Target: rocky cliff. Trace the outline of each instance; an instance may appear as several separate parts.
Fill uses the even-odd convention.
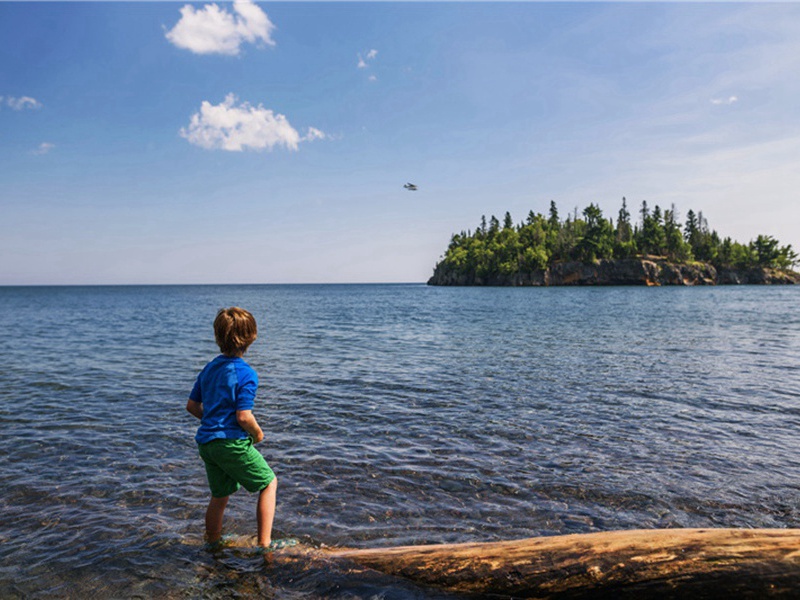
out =
[[[800,274],[790,271],[782,271],[764,268],[740,270],[726,268],[718,270],[710,264],[697,262],[682,264],[672,263],[656,257],[600,260],[592,264],[577,262],[558,263],[542,271],[520,272],[509,275],[495,274],[484,278],[471,274],[458,273],[443,263],[437,265],[433,275],[428,281],[428,285],[463,286],[553,286],[584,285],[638,285],[649,286],[672,285],[769,284],[800,284]]]

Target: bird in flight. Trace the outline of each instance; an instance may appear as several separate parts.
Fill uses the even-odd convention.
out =
[[[411,183],[406,183],[403,187],[408,190],[411,191],[417,191],[417,189],[418,189],[416,185]]]

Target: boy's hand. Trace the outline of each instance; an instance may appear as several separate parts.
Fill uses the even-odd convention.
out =
[[[262,441],[264,437],[264,434],[251,410],[237,410],[236,415],[237,421],[240,427],[245,430],[248,434],[252,436],[254,443],[258,443]]]

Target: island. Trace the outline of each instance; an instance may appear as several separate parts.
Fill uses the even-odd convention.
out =
[[[800,274],[791,269],[799,262],[797,253],[771,236],[759,235],[747,244],[720,237],[716,231],[710,229],[702,212],[689,211],[682,226],[675,206],[663,211],[657,204],[651,210],[643,200],[636,223],[632,222],[625,197],[616,220],[604,217],[599,206],[592,203],[579,214],[577,208],[564,219],[560,219],[556,203],[551,201],[548,216],[531,211],[524,222],[515,224],[508,211],[502,223],[493,215],[488,222],[484,216],[476,230],[453,235],[445,253],[437,264],[427,284],[445,286],[550,286],[583,285],[647,285],[800,284]]]

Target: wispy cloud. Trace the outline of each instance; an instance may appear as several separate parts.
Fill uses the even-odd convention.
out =
[[[713,98],[710,102],[714,105],[732,105],[738,101],[738,96],[730,96],[727,98]]]
[[[55,144],[53,144],[48,142],[44,142],[39,145],[37,149],[36,149],[31,152],[36,155],[44,155],[48,153],[55,148]]]
[[[378,50],[372,49],[367,52],[365,56],[360,53],[357,54],[358,59],[357,68],[364,69],[368,67],[370,62],[374,61],[378,54]]]
[[[19,111],[29,109],[38,109],[42,107],[42,104],[34,98],[26,96],[19,97],[7,96],[0,96],[0,106],[4,105],[10,107],[11,109]]]
[[[166,33],[166,38],[174,45],[197,54],[209,54],[238,55],[242,44],[246,42],[251,43],[261,42],[268,45],[276,45],[271,36],[274,26],[266,14],[250,0],[238,0],[233,3],[233,14],[215,4],[207,4],[201,9],[196,9],[188,4],[181,8],[181,18],[175,26]]]
[[[301,141],[312,141],[318,139],[325,139],[328,137],[325,133],[318,129],[313,127],[308,127],[307,135],[302,138]]]
[[[214,105],[207,101],[203,102],[199,111],[192,116],[188,127],[180,130],[179,134],[193,144],[205,149],[235,151],[272,149],[277,146],[297,151],[299,143],[327,137],[321,130],[311,127],[305,136],[301,136],[284,115],[275,113],[259,104],[256,108],[246,102],[237,105],[237,97],[233,94],[228,94],[222,103]]]
[[[377,57],[378,53],[378,49],[370,49],[363,57],[361,53],[358,54],[358,60],[357,67],[360,69],[367,69],[371,67]],[[368,77],[368,81],[372,82],[376,82],[378,79],[375,74],[370,74]]]

